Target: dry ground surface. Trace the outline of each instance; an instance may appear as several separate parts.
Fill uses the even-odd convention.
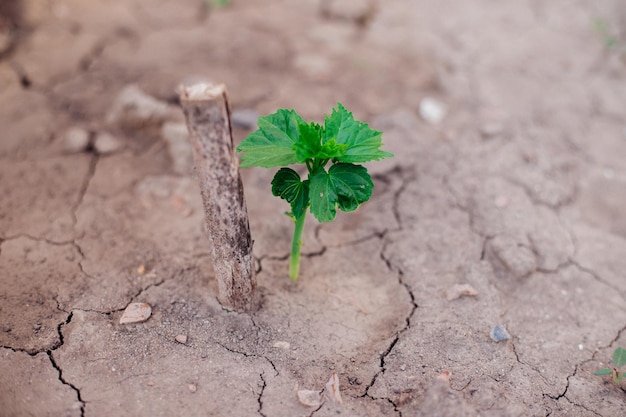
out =
[[[615,346],[626,346],[626,114],[626,6],[623,1],[363,0],[232,0],[227,7],[215,8],[210,0],[26,0],[0,2],[0,411],[1,416],[625,416],[626,390],[592,374],[607,363]],[[262,307],[250,315],[227,310],[216,301],[216,286],[202,220],[199,190],[187,161],[176,86],[199,78],[227,83],[233,111],[253,110],[263,115],[285,106],[317,120],[339,100],[384,134],[385,147],[397,157],[371,166],[376,186],[372,200],[354,213],[340,215],[335,224],[308,223],[300,281],[292,284],[287,277],[291,229],[284,202],[270,196],[271,171],[252,168],[243,172],[258,271]],[[298,402],[297,390],[321,390],[333,371],[338,374],[343,403],[308,407]],[[115,116],[117,95],[132,83],[152,97],[153,113],[128,117],[133,108]],[[119,325],[121,313],[130,302],[149,302],[154,312],[144,324]],[[418,106],[426,96],[444,102],[448,113],[438,125],[421,119]],[[456,284],[468,284],[479,294],[449,299]],[[512,338],[496,343],[489,335],[495,325],[505,326]],[[80,128],[87,146],[67,131]],[[236,126],[237,142],[251,130]],[[176,335],[187,335],[186,345],[175,341]]]

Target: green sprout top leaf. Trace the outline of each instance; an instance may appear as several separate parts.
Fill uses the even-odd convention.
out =
[[[322,142],[325,143],[334,139],[339,145],[348,145],[345,154],[335,158],[339,161],[344,162],[364,162],[381,159],[394,156],[391,154],[379,149],[382,144],[382,132],[371,129],[367,124],[353,119],[352,113],[347,111],[343,105],[338,102],[338,108],[333,110],[330,116],[326,116],[325,120],[324,131]]]
[[[335,219],[337,209],[346,212],[354,211],[371,197],[374,185],[365,167],[355,164],[392,157],[391,153],[380,150],[382,143],[382,133],[371,128],[365,123],[354,119],[352,114],[339,102],[337,106],[324,120],[324,125],[307,122],[293,110],[281,109],[275,113],[259,118],[258,125],[259,129],[253,132],[237,147],[237,151],[243,153],[241,167],[281,167],[272,180],[272,193],[288,202],[291,207],[291,215],[296,223],[292,248],[290,275],[295,281],[298,274],[301,232],[308,207],[318,221],[329,222]],[[297,172],[285,166],[297,163],[304,164],[308,171],[308,179],[302,180]],[[331,162],[330,169],[325,167]]]
[[[620,347],[619,347],[615,349],[615,350],[612,357],[612,361],[615,367],[619,368],[625,365],[626,365],[626,349],[624,349]]]

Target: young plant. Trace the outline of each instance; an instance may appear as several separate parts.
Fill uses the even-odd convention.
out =
[[[622,347],[617,347],[613,353],[612,360],[613,366],[609,368],[604,368],[599,370],[595,372],[595,375],[612,375],[612,379],[615,384],[619,385],[624,377],[626,377],[626,372],[620,372],[619,370],[622,366],[626,365],[626,349],[620,348]]]
[[[269,168],[280,167],[271,182],[273,195],[286,200],[291,206],[290,216],[295,224],[291,253],[289,275],[292,280],[298,280],[301,242],[307,209],[319,222],[329,222],[335,219],[337,209],[346,212],[353,211],[370,198],[374,186],[367,169],[358,163],[392,157],[391,153],[380,150],[382,133],[371,128],[365,123],[355,120],[352,114],[339,102],[329,115],[325,115],[324,125],[306,122],[295,110],[280,109],[275,113],[259,118],[258,123],[259,129],[253,132],[237,147],[237,151],[243,153],[241,167],[260,167]],[[309,173],[303,181],[297,172],[287,166],[294,164],[303,164]]]

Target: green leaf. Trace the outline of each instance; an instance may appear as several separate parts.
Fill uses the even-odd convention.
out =
[[[338,208],[346,213],[354,210],[362,203],[368,201],[372,194],[374,185],[365,167],[347,163],[339,163],[332,166],[329,170],[330,179],[338,197]]]
[[[626,363],[626,349],[624,349],[620,347],[619,347],[615,349],[615,350],[612,357],[612,361],[615,366],[615,367],[619,368],[625,365]]]
[[[299,124],[306,124],[305,120],[293,110],[280,109],[275,113],[259,118],[258,123],[259,129],[251,133],[237,148],[238,153],[243,151],[241,167],[249,167],[256,166],[268,168],[289,165],[299,161],[293,148],[294,144],[298,141],[300,136],[299,129]]]
[[[323,144],[319,152],[318,153],[317,158],[324,159],[337,159],[343,156],[348,148],[348,144],[338,144],[335,139],[331,139]]]
[[[338,102],[337,109],[333,109],[330,116],[326,115],[322,142],[325,143],[334,139],[338,145],[348,145],[344,154],[334,158],[338,161],[351,163],[355,162],[365,162],[373,160],[377,160],[393,156],[393,154],[378,149],[382,146],[382,132],[372,129],[365,123],[354,120],[352,113],[346,110],[342,104]]]
[[[594,375],[600,376],[604,375],[608,375],[612,374],[612,369],[604,368],[595,372]]]
[[[275,175],[272,181],[272,191],[273,195],[281,198],[290,203],[293,215],[297,218],[303,215],[309,205],[309,180],[301,181],[297,172],[289,168],[281,168]]]
[[[355,210],[360,204],[368,200],[371,196],[373,188],[373,183],[366,169],[362,166],[345,163],[339,163],[332,166],[327,173],[323,168],[319,170],[310,176],[311,184],[311,190],[310,194],[311,206],[311,211],[316,218],[321,222],[328,222],[334,220],[337,208],[343,211],[347,212]]]
[[[331,222],[336,216],[337,195],[331,182],[330,176],[324,169],[320,169],[310,176],[310,192],[311,212],[319,222]]]
[[[328,160],[342,156],[348,147],[347,144],[339,144],[333,139],[322,144],[322,137],[323,129],[318,123],[311,123],[309,124],[301,124],[299,127],[300,138],[294,145],[293,149],[296,153],[299,162],[302,163],[308,160],[317,159]]]
[[[299,163],[303,163],[308,159],[315,158],[321,148],[321,131],[322,129],[320,125],[315,123],[304,123],[299,125],[299,140],[292,146],[295,152]]]

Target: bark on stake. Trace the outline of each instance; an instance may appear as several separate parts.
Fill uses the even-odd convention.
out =
[[[199,84],[189,87],[181,87],[180,98],[190,136],[196,173],[199,179],[205,214],[205,225],[208,238],[212,245],[212,254],[219,292],[218,298],[222,304],[238,310],[248,310],[253,307],[256,283],[247,210],[244,198],[243,187],[238,168],[239,164],[233,144],[227,95],[224,85]]]

